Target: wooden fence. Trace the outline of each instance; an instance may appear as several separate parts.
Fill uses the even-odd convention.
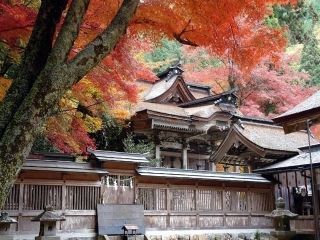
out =
[[[17,225],[12,225],[12,233],[16,235],[22,235],[35,234],[39,232],[39,222],[32,222],[31,219],[41,213],[46,205],[53,205],[57,211],[65,216],[66,221],[58,223],[58,228],[62,233],[75,232],[86,235],[95,234],[96,222],[96,205],[101,202],[101,182],[68,181],[28,180],[29,181],[18,182],[14,185],[6,201],[4,209],[9,212],[10,216],[15,218],[19,221]]]
[[[16,216],[19,220],[18,231],[37,231],[39,224],[30,222],[31,217],[40,213],[46,205],[51,204],[59,211],[66,216],[67,221],[61,223],[60,230],[69,229],[85,229],[90,226],[94,229],[95,225],[96,205],[101,202],[108,203],[133,203],[142,204],[145,210],[144,214],[146,227],[148,229],[203,229],[226,228],[272,228],[272,221],[264,217],[265,213],[270,213],[274,206],[273,192],[271,188],[262,189],[250,188],[212,187],[138,184],[133,187],[129,184],[117,187],[101,185],[101,182],[94,183],[60,181],[52,182],[41,181],[37,184],[33,181],[18,183],[14,186],[7,200],[5,209],[9,210],[11,216]]]
[[[184,187],[174,186],[157,186],[139,185],[137,192],[137,202],[143,205],[145,210],[145,218],[146,228],[157,229],[197,229],[230,228],[272,228],[272,224],[271,219],[265,218],[264,215],[271,212],[274,206],[274,199],[272,189],[250,189],[222,188],[196,187],[188,186]]]

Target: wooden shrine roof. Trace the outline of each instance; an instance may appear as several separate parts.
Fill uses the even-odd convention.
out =
[[[90,174],[97,174],[106,175],[109,173],[105,170],[100,168],[96,168],[92,166],[89,162],[81,162],[57,160],[43,159],[32,159],[28,158],[23,165],[22,170],[46,171],[63,172],[85,173]]]
[[[284,134],[282,127],[277,126],[270,124],[262,124],[247,122],[243,122],[239,125],[237,124],[234,126],[236,130],[246,138],[257,145],[265,149],[285,151],[298,152],[300,147],[308,144],[308,137],[306,132],[302,131],[297,132],[289,134]],[[318,143],[318,141],[312,138],[312,144]]]
[[[109,161],[125,162],[130,163],[148,163],[147,155],[145,154],[136,153],[118,152],[114,151],[94,150],[89,150],[90,153],[100,161],[102,162]]]
[[[198,106],[210,104],[217,104],[217,100],[218,102],[222,97],[231,95],[237,98],[237,95],[234,93],[238,90],[235,88],[230,90],[222,93],[205,97],[197,99],[195,99],[195,100],[180,104],[179,106],[181,107],[185,107]]]
[[[286,133],[287,133],[300,130],[305,129],[307,128],[306,123],[307,120],[310,120],[315,124],[320,122],[320,91],[319,91],[314,94],[293,108],[282,114],[274,118],[273,121],[278,124],[283,126]]]
[[[188,115],[186,111],[182,108],[178,107],[174,105],[165,104],[157,103],[144,102],[140,102],[136,107],[136,112],[145,111],[143,110],[148,110],[164,114],[173,115],[181,117],[188,117]]]
[[[308,142],[307,134],[305,131],[301,131],[289,134],[284,134],[282,127],[277,126],[270,124],[242,121],[240,120],[231,127],[226,137],[220,145],[215,153],[210,158],[215,162],[221,162],[224,158],[233,156],[237,159],[230,159],[234,162],[238,159],[240,161],[239,154],[229,156],[228,152],[237,142],[244,145],[254,154],[261,157],[266,157],[263,161],[266,163],[278,160],[275,158],[280,158],[287,157],[298,154],[300,152],[299,148],[306,145]],[[312,139],[312,144],[317,144],[318,140]],[[271,155],[273,156],[270,160],[266,155]]]
[[[303,152],[296,156],[295,156],[283,161],[275,163],[266,167],[260,168],[261,169],[256,169],[255,172],[262,173],[269,173],[284,172],[290,170],[292,171],[297,170],[310,169],[310,162],[309,153],[305,152]],[[319,149],[315,151],[312,151],[312,156],[313,166],[316,167],[320,167],[320,151]]]
[[[165,178],[188,179],[210,180],[214,180],[226,182],[244,182],[265,183],[270,183],[270,181],[263,177],[259,174],[246,173],[237,173],[217,172],[200,170],[182,169],[171,168],[149,167],[139,167],[137,170],[138,174],[142,176],[157,177]]]
[[[195,100],[195,98],[191,92],[183,79],[181,75],[173,75],[169,77],[156,82],[152,86],[149,91],[144,98],[145,101],[154,102],[162,102],[164,103],[169,101],[174,97],[179,97],[182,102],[188,102],[194,100]]]

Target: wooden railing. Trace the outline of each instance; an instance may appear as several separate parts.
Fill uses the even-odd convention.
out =
[[[101,203],[101,188],[99,184],[95,186],[83,184],[81,186],[77,186],[64,182],[49,182],[46,184],[24,183],[18,183],[14,185],[10,192],[5,204],[5,210],[14,211],[41,211],[48,205],[52,205],[57,210],[95,210],[97,203]]]
[[[160,186],[140,185],[137,190],[137,203],[144,205],[146,228],[159,229],[195,229],[218,228],[272,228],[272,224],[271,219],[266,218],[265,214],[272,212],[274,200],[272,189],[252,189],[220,188],[198,187]]]
[[[41,213],[46,205],[53,205],[59,214],[63,214],[67,220],[57,224],[60,231],[65,233],[76,232],[81,235],[87,236],[88,234],[93,236],[95,235],[96,221],[96,211],[95,211],[97,204],[101,202],[101,182],[68,181],[54,180],[56,181],[40,180],[27,180],[22,182],[17,182],[11,190],[5,204],[5,210],[8,211],[10,216],[18,220],[18,224],[14,227],[15,231],[13,233],[16,235],[36,235],[39,231],[39,222],[32,222],[31,219]]]
[[[12,188],[9,194],[5,203],[5,207],[3,207],[7,210],[18,210],[19,208],[19,202],[20,190],[20,186],[19,184],[15,184]]]

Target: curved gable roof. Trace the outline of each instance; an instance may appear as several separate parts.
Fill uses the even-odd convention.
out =
[[[248,147],[251,151],[255,152],[263,158],[268,151],[282,152],[285,153],[299,153],[299,147],[306,145],[308,140],[306,132],[301,131],[289,134],[285,134],[282,128],[274,125],[268,124],[264,124],[248,122],[241,122],[238,124],[234,124],[230,130],[227,136],[220,145],[215,153],[211,158],[215,161],[219,161],[224,155],[233,145],[235,141],[239,141]],[[317,142],[314,138],[311,144],[316,144]]]
[[[169,103],[173,96],[174,97],[180,98],[183,103],[195,100],[195,98],[191,92],[183,79],[181,75],[174,75],[168,79],[164,79],[157,82],[152,86],[149,92],[145,97],[145,101],[149,102],[164,103]]]

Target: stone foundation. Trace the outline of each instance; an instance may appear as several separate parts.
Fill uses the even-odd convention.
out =
[[[263,232],[252,232],[234,233],[232,230],[232,233],[219,233],[197,234],[175,234],[173,233],[172,235],[168,234],[164,235],[147,235],[148,240],[253,240],[257,239],[262,240],[272,240],[270,239],[276,240],[269,234],[271,233]]]

